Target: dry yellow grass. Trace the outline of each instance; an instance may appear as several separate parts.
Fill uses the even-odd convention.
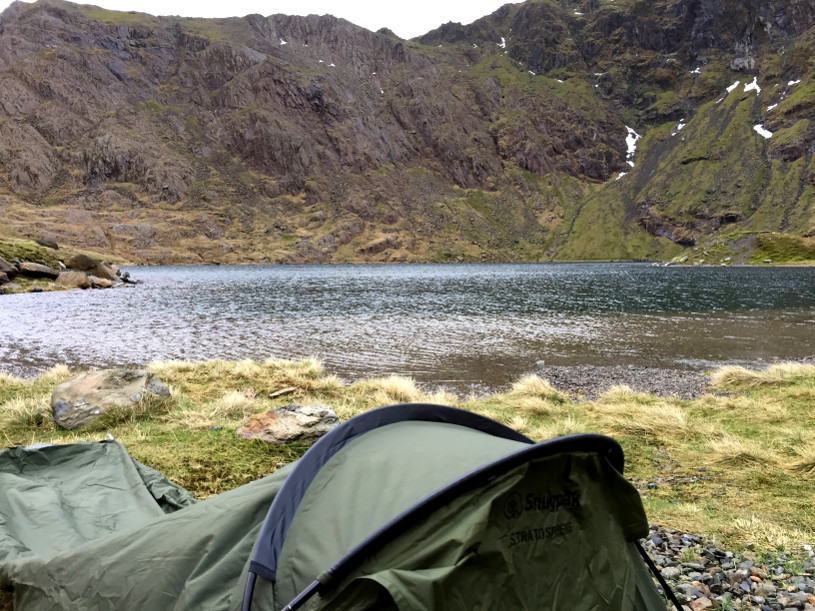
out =
[[[815,365],[796,363],[783,363],[773,365],[762,371],[749,370],[743,367],[737,366],[724,367],[712,374],[711,380],[714,385],[722,389],[735,388],[744,390],[763,387],[776,386],[797,382],[807,382],[812,383],[815,379]]]
[[[100,439],[109,433],[122,442],[136,459],[156,467],[203,499],[268,473],[277,464],[296,460],[307,448],[303,443],[279,448],[238,438],[233,431],[250,415],[290,404],[325,403],[333,407],[342,420],[364,411],[393,403],[418,402],[450,405],[489,416],[538,441],[587,431],[617,438],[626,452],[626,474],[639,488],[651,522],[710,536],[734,547],[747,541],[768,546],[782,544],[791,546],[815,542],[815,411],[811,408],[815,382],[815,368],[801,365],[778,366],[759,373],[730,368],[715,375],[715,383],[728,393],[722,396],[709,395],[693,401],[662,398],[617,386],[593,402],[574,402],[537,376],[527,376],[517,381],[506,394],[461,398],[446,392],[430,393],[410,378],[395,376],[347,384],[326,372],[316,359],[295,362],[270,359],[265,361],[157,362],[148,366],[174,390],[171,398],[144,402],[134,414],[112,414],[98,426],[75,432],[59,431],[54,425],[48,400],[54,385],[76,374],[61,366],[32,382],[0,374],[0,437],[6,445],[46,442],[67,443]],[[285,389],[287,394],[272,398],[268,394]]]

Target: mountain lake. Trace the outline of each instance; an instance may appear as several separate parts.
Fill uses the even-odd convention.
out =
[[[0,296],[0,368],[33,374],[60,362],[75,368],[146,364],[153,360],[286,359],[319,358],[328,371],[348,380],[396,374],[409,376],[429,387],[479,391],[497,390],[542,365],[622,365],[708,370],[724,364],[754,365],[815,356],[815,267],[659,267],[635,263],[580,263],[576,264],[438,264],[144,267],[126,268],[139,285],[120,289],[17,294]]]

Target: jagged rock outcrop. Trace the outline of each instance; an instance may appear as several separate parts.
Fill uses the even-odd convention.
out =
[[[411,42],[384,31],[373,33],[331,16],[294,17],[279,15],[207,20],[124,14],[58,0],[13,4],[0,15],[0,193],[14,210],[3,217],[22,234],[35,228],[67,246],[100,248],[145,263],[449,260],[649,257],[729,225],[806,234],[815,228],[808,215],[815,136],[815,77],[810,66],[815,7],[812,1],[659,0],[655,2],[585,0],[569,4],[547,0],[508,5],[470,25],[447,24]],[[590,250],[585,235],[594,230],[615,233],[624,247],[618,252]],[[650,193],[658,196],[648,218],[674,219],[667,234],[637,212]],[[744,99],[719,101],[726,88],[739,78]],[[646,137],[630,153],[627,126]],[[750,98],[743,86],[755,79],[762,92]],[[772,135],[768,143],[752,128],[757,124]],[[742,188],[725,184],[734,175],[741,175]],[[643,249],[643,231],[658,238]],[[747,151],[748,163],[730,151]]]

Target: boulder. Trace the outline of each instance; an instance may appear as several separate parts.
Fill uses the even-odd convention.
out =
[[[57,278],[57,283],[64,287],[69,289],[74,288],[86,289],[91,288],[91,283],[86,273],[79,271],[72,271],[62,271]]]
[[[89,272],[93,270],[100,263],[87,255],[79,254],[70,257],[66,262],[67,267],[75,270]]]
[[[323,404],[311,404],[303,406],[290,405],[263,413],[250,416],[245,424],[236,431],[238,435],[247,439],[259,439],[274,444],[281,444],[302,441],[313,442],[339,424],[339,418],[331,407]]]
[[[135,369],[111,369],[87,373],[58,385],[51,394],[51,405],[56,423],[64,429],[73,429],[87,425],[112,408],[134,409],[144,396],[169,396],[170,392],[166,385],[156,376],[147,370]]]
[[[6,284],[10,282],[10,280],[8,276],[5,272],[0,272],[0,285]]]
[[[109,280],[113,282],[117,282],[117,276],[108,266],[101,262],[97,261],[86,255],[79,254],[71,257],[66,261],[67,267],[71,269],[85,272],[95,277]]]
[[[20,266],[20,274],[26,276],[37,278],[49,278],[54,280],[58,277],[60,272],[46,265],[30,262],[22,262]]]
[[[107,278],[99,277],[88,273],[87,278],[92,288],[111,288],[115,283],[114,281]]]
[[[9,279],[13,279],[18,273],[18,269],[11,263],[0,257],[0,272],[4,272],[8,275]]]
[[[43,236],[36,240],[36,243],[47,248],[58,250],[59,248],[58,244],[53,240],[49,238]]]

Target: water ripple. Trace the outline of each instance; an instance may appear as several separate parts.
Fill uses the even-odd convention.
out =
[[[60,361],[76,367],[140,364],[159,359],[321,358],[331,372],[353,379],[393,373],[412,376],[430,384],[495,388],[506,384],[544,360],[548,364],[636,364],[671,367],[704,366],[719,362],[801,357],[815,355],[815,270],[808,268],[654,268],[638,264],[402,265],[135,268],[128,270],[142,285],[114,290],[0,296],[0,365],[42,369]]]

